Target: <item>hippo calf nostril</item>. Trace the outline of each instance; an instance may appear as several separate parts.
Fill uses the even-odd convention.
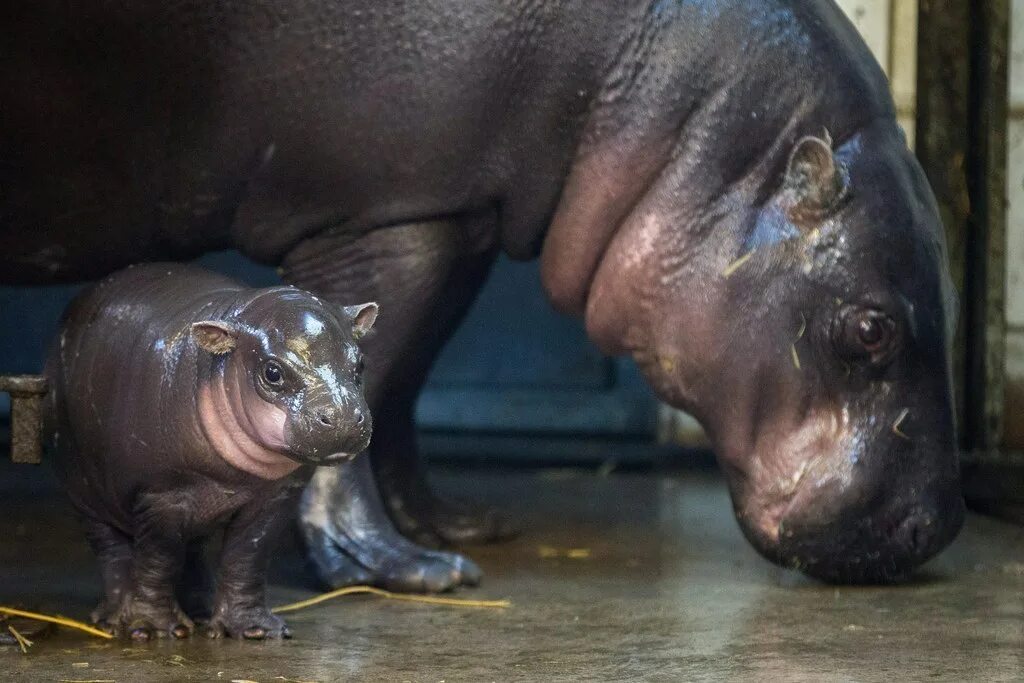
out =
[[[363,425],[365,421],[365,417],[363,413],[359,412],[357,412],[356,423],[358,425]]]
[[[329,427],[333,426],[333,421],[330,415],[326,412],[316,412],[316,418],[319,423],[325,426]]]

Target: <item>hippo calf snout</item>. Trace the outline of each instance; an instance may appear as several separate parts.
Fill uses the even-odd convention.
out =
[[[297,420],[293,422],[288,434],[287,439],[297,451],[303,453],[308,462],[319,464],[327,464],[348,460],[369,447],[372,431],[372,421],[369,410],[362,400],[354,404],[346,402],[321,406],[309,409]]]

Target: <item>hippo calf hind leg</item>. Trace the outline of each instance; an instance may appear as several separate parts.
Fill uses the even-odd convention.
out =
[[[474,244],[489,243],[489,226],[473,229],[452,221],[436,221],[378,229],[356,239],[341,230],[303,242],[284,260],[284,280],[341,304],[373,299],[381,305],[381,316],[370,336],[360,344],[365,352],[365,392],[376,426],[369,457],[381,461],[384,483],[395,480],[387,474],[421,483],[418,469],[409,471],[416,463],[414,445],[411,441],[411,411],[400,406],[411,404],[446,333],[430,325],[435,315],[446,317],[444,296],[454,269],[465,264],[459,256],[475,251],[481,262],[493,261],[493,248],[466,246],[473,234],[484,235]],[[318,471],[303,497],[300,522],[315,569],[325,582],[335,586],[369,582],[396,590],[441,591],[480,580],[480,571],[471,561],[457,554],[428,550],[410,542],[396,531],[378,492],[378,485],[366,456],[347,464]],[[398,409],[392,403],[392,396],[399,397]],[[394,508],[394,490],[387,491]],[[395,440],[383,435],[395,430]],[[455,303],[453,309],[462,310],[466,305]]]
[[[87,520],[85,526],[87,539],[99,563],[105,597],[91,614],[91,621],[103,630],[113,635],[118,631],[118,613],[123,599],[131,591],[132,567],[132,549],[131,540],[115,528],[96,520]]]

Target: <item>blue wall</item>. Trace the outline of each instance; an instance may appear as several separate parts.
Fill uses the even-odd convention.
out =
[[[489,432],[630,435],[652,435],[655,427],[656,403],[631,361],[604,358],[587,339],[579,321],[554,314],[542,294],[536,263],[517,263],[502,259],[467,319],[441,355],[418,407],[420,425],[430,429]],[[79,287],[0,288],[0,373],[37,373],[63,308]],[[258,286],[278,282],[273,269],[258,266],[231,251],[205,256],[200,262]],[[0,393],[0,412],[7,412],[7,396]]]

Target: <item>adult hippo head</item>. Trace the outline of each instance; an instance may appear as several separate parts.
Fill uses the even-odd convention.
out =
[[[748,539],[769,559],[829,581],[871,582],[899,579],[947,546],[963,522],[950,375],[950,344],[957,306],[946,264],[944,235],[933,194],[900,129],[883,75],[835,8],[806,24],[798,12],[760,17],[767,36],[785,33],[796,47],[772,64],[730,64],[696,95],[671,68],[653,68],[626,105],[612,98],[586,139],[542,254],[544,283],[558,308],[585,313],[588,332],[607,353],[631,353],[661,398],[694,414],[707,429],[728,479],[737,518]],[[680,46],[700,37],[675,34],[664,41]],[[674,124],[648,112],[674,111]],[[808,62],[806,51],[828,56]]]
[[[945,265],[945,246],[935,201],[896,124],[879,122],[834,145],[827,133],[799,138],[770,180],[737,186],[725,210],[713,212],[714,229],[730,237],[688,243],[671,222],[678,194],[664,187],[642,201],[613,240],[595,275],[586,310],[588,331],[606,350],[631,352],[662,399],[692,411],[707,428],[729,481],[736,515],[747,538],[769,559],[826,580],[863,582],[898,579],[948,545],[963,522],[950,377],[950,343],[956,301]],[[739,198],[750,192],[759,199],[748,204]]]

